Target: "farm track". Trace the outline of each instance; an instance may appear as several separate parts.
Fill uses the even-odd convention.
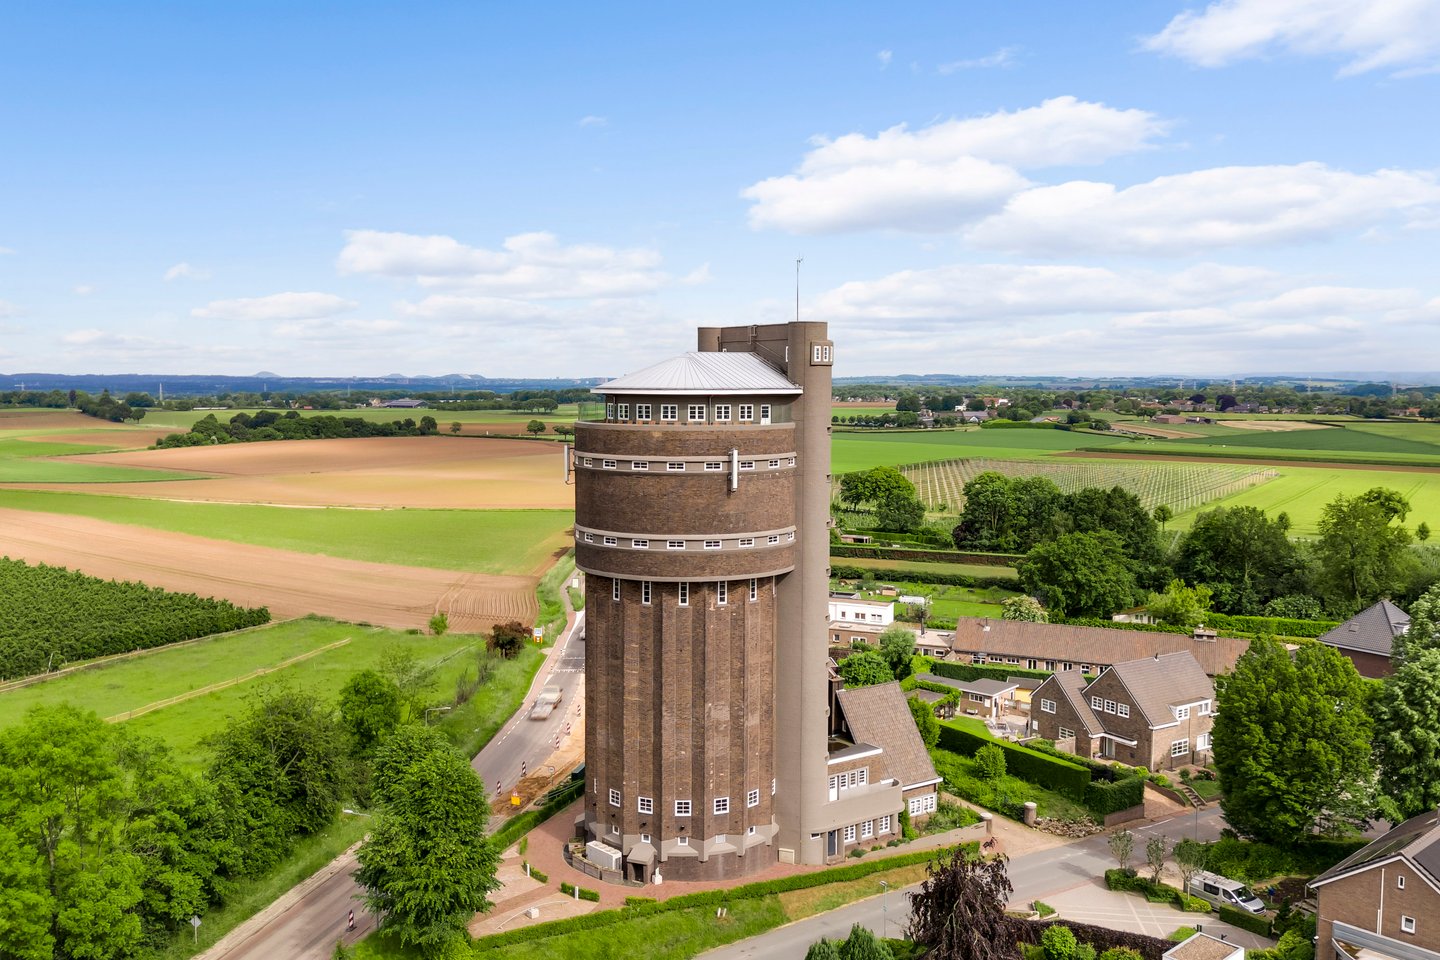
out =
[[[538,614],[534,577],[488,575],[375,563],[308,554],[112,523],[85,517],[0,509],[0,551],[12,558],[67,567],[106,579],[135,580],[168,589],[224,598],[243,606],[268,606],[277,620],[314,614],[404,629],[423,627],[436,610],[446,609],[452,630],[479,633],[508,620],[532,621]]]

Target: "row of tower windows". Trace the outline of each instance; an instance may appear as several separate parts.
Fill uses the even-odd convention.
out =
[[[678,800],[674,800],[674,816],[679,817],[690,817],[692,813],[692,801],[688,799]],[[650,815],[654,813],[654,798],[640,795],[637,799],[637,813]],[[712,802],[713,813],[717,815],[730,813],[730,797],[715,797]],[[761,794],[760,789],[751,789],[746,795],[746,808],[753,808],[759,806]],[[623,798],[620,790],[611,788],[608,792],[609,805],[618,808],[622,806]],[[777,781],[772,778],[771,795],[775,796]]]
[[[732,409],[735,422],[769,424],[772,418],[772,406],[768,404],[758,404],[759,417],[757,422],[756,404],[715,404],[711,406],[703,404],[686,404],[686,423],[732,423]],[[630,422],[631,402],[606,402],[606,421]],[[679,422],[680,405],[673,403],[659,403],[659,422]],[[634,403],[635,420],[639,422],[651,422],[655,405],[650,403]]]
[[[619,545],[619,537],[601,535],[598,541],[595,534],[587,532],[578,532],[576,537],[587,543],[599,542],[608,547],[615,547]],[[665,544],[667,550],[685,550],[690,548],[690,544],[694,542],[681,539],[666,539]],[[712,539],[699,540],[704,550],[720,550],[723,546],[722,539]],[[631,549],[650,549],[650,540],[647,538],[630,538]],[[737,538],[737,546],[741,548],[753,548],[756,544],[756,538],[752,537]],[[772,534],[763,538],[767,546],[773,546],[781,543],[781,534]],[[791,530],[784,535],[786,542],[793,542],[796,534]]]
[[[771,458],[764,462],[768,469],[779,469],[783,464],[793,468],[796,464],[796,457]],[[702,461],[703,472],[719,472],[725,469],[725,461]],[[665,468],[667,472],[685,472],[689,468],[686,461],[666,461]],[[650,461],[640,460],[631,460],[628,465],[631,471],[645,472],[650,470]],[[609,458],[599,458],[599,466],[603,469],[612,470],[618,468],[618,460]],[[757,460],[742,460],[737,463],[741,471],[751,471],[757,469]],[[586,467],[595,467],[597,458],[591,457],[580,457],[580,465]]]
[[[716,596],[718,605],[726,605],[728,601],[728,581],[716,581]],[[678,583],[678,606],[689,606],[690,582],[682,582]],[[653,592],[652,581],[641,581],[642,604],[651,604]],[[750,578],[748,589],[748,602],[758,601],[758,578]],[[612,600],[618,602],[621,598],[621,579],[612,578]]]

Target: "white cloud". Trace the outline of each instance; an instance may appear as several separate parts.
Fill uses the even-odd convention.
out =
[[[1427,217],[1431,206],[1440,205],[1440,185],[1431,173],[1382,169],[1372,174],[1356,174],[1312,162],[1286,166],[1222,167],[1163,177],[1123,189],[1107,183],[1079,181],[1030,189],[1011,198],[1003,211],[975,225],[966,236],[975,247],[1032,254],[1105,253],[1181,255],[1232,246],[1313,241],[1383,223]]]
[[[606,117],[594,115],[587,115],[577,121],[577,125],[583,128],[592,127],[603,127],[608,125],[608,120]]]
[[[346,243],[338,258],[338,269],[345,274],[372,274],[412,280],[426,287],[452,288],[478,294],[521,299],[585,299],[627,297],[653,292],[670,280],[660,268],[660,253],[646,248],[620,249],[596,245],[562,245],[553,234],[541,232],[506,237],[499,250],[472,247],[447,236],[358,230],[346,232]]]
[[[211,278],[211,271],[201,268],[197,268],[186,262],[180,262],[171,267],[164,273],[163,278],[167,283],[179,279],[185,279],[206,280]]]
[[[86,283],[82,283],[76,285],[73,289],[74,293],[79,296],[88,296],[96,291],[93,284]]]
[[[1030,184],[1016,169],[1090,163],[1148,148],[1166,129],[1166,124],[1145,110],[1120,110],[1066,96],[1048,100],[1036,107],[961,120],[942,121],[914,132],[902,123],[872,137],[856,133],[832,139],[817,138],[795,173],[763,180],[742,191],[742,196],[755,202],[749,213],[750,225],[808,233],[884,228],[924,231],[948,231],[1000,207],[1004,200]]]
[[[879,62],[882,70],[887,69],[891,64],[893,56],[893,51],[889,49],[884,49],[875,54]]]
[[[17,252],[12,248],[6,247],[0,247],[0,256],[8,255],[12,255]]]
[[[332,294],[313,292],[287,292],[261,297],[211,301],[207,306],[193,309],[190,314],[195,318],[247,322],[283,321],[309,319],[330,316],[357,308],[357,303]]]
[[[963,70],[1008,67],[1014,64],[1015,55],[1021,48],[1014,46],[1008,46],[998,49],[993,53],[979,58],[958,60],[939,65],[936,70],[941,74],[946,75]]]
[[[12,302],[0,300],[0,319],[4,319],[18,317],[23,314],[22,308],[18,305]]]
[[[1146,49],[1174,55],[1202,67],[1219,67],[1238,60],[1263,57],[1282,52],[1311,56],[1337,56],[1349,59],[1339,71],[1342,77],[1386,68],[1400,75],[1434,71],[1440,52],[1440,0],[1217,0],[1199,12],[1190,9],[1174,17],[1161,32],[1144,40]]]

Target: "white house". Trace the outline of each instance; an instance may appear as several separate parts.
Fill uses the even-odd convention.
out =
[[[829,617],[831,641],[836,644],[852,643],[859,639],[871,643],[885,630],[894,624],[894,604],[890,602],[860,599],[848,594],[832,594],[829,599]]]

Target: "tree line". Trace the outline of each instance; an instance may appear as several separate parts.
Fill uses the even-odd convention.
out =
[[[294,411],[261,410],[254,415],[241,411],[222,423],[213,413],[197,421],[187,432],[168,435],[155,443],[158,448],[188,447],[216,444],[287,440],[411,436],[435,435],[440,430],[434,417],[426,415],[418,420],[406,418],[388,422],[374,421],[358,417],[340,417],[325,415],[305,417]]]

